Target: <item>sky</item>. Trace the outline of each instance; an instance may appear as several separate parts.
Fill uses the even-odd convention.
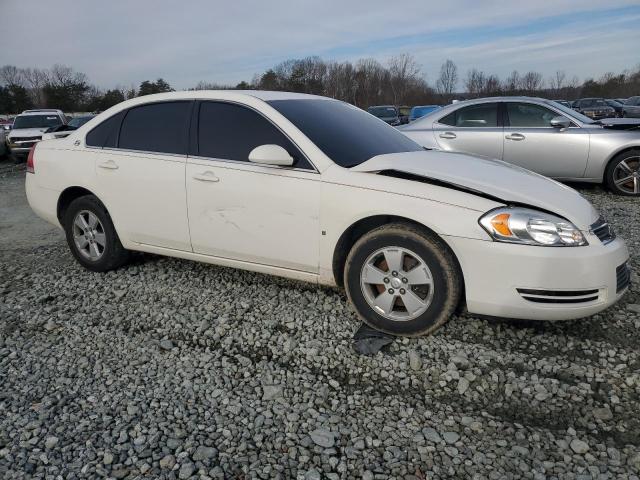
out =
[[[200,81],[233,85],[288,59],[317,55],[324,59],[341,61],[374,58],[384,64],[393,55],[409,53],[416,59],[426,80],[434,84],[443,61],[450,58],[458,65],[460,77],[464,77],[468,69],[477,68],[504,78],[513,70],[541,72],[545,79],[562,69],[569,79],[575,75],[581,80],[640,66],[640,0],[530,0],[526,1],[468,0],[404,0],[400,2],[371,0],[317,0],[313,1],[253,0],[0,0],[2,24],[0,63],[26,67],[48,68],[57,63],[64,64],[87,74],[91,82],[102,88],[137,85],[143,80],[162,77],[177,89],[193,87]]]

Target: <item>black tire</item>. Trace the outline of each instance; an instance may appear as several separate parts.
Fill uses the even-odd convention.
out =
[[[640,149],[634,149],[619,154],[612,159],[607,166],[604,177],[604,182],[610,191],[616,194],[626,196],[640,196],[640,192],[635,193],[628,191],[616,184],[615,177],[616,168],[621,162],[632,159],[631,166],[640,173],[640,165],[638,162],[638,157],[640,157]],[[635,181],[640,183],[640,177]],[[629,183],[627,188],[631,188],[631,183]]]
[[[62,221],[65,232],[68,245],[73,255],[80,264],[89,270],[96,272],[106,272],[117,268],[127,263],[130,258],[130,252],[123,247],[116,232],[112,221],[104,205],[94,195],[87,195],[78,198],[72,201],[64,213]],[[96,260],[92,260],[82,254],[74,239],[74,222],[78,213],[83,211],[90,212],[97,217],[101,224],[106,241],[101,256]]]
[[[453,254],[443,241],[434,235],[408,224],[398,223],[383,226],[368,232],[357,241],[347,257],[344,274],[344,283],[348,297],[360,318],[372,328],[394,335],[415,336],[430,334],[443,325],[455,311],[459,304],[463,289],[462,277],[459,266]],[[425,263],[431,272],[433,283],[433,290],[431,302],[425,311],[414,319],[401,321],[389,319],[374,310],[367,300],[360,282],[361,273],[367,259],[378,250],[386,247],[399,247],[416,253]]]

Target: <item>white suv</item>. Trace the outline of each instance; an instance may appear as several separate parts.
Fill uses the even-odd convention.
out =
[[[67,119],[62,111],[53,109],[40,109],[36,110],[27,110],[16,117],[11,131],[7,136],[6,141],[9,153],[16,155],[26,155],[34,144],[42,139],[43,132],[52,127],[59,126],[67,123]]]

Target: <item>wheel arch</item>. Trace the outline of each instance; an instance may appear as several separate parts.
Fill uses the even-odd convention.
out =
[[[433,230],[422,223],[407,217],[395,215],[372,215],[360,219],[351,224],[340,236],[334,248],[332,263],[332,270],[335,282],[340,287],[344,287],[344,271],[347,257],[353,246],[363,235],[381,226],[392,223],[404,223],[415,227],[439,239],[445,247],[449,250],[456,262],[463,284],[464,290],[464,276],[458,259],[453,250],[444,239]]]
[[[56,210],[56,214],[59,222],[62,226],[62,221],[67,208],[68,208],[72,201],[82,196],[91,195],[99,199],[93,192],[86,188],[79,186],[71,186],[62,191],[58,199]]]
[[[640,144],[637,145],[625,146],[614,152],[609,156],[604,164],[604,168],[602,172],[602,183],[606,183],[607,179],[606,177],[609,169],[610,164],[620,155],[632,151],[636,151],[640,152]]]

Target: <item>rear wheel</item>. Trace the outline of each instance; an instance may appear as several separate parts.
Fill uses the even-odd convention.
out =
[[[458,305],[462,290],[461,274],[454,256],[441,240],[413,226],[404,224],[390,224],[376,229],[366,234],[356,242],[347,259],[344,282],[348,296],[359,316],[371,327],[391,334],[413,336],[428,334],[434,331],[447,321]]]
[[[605,173],[605,181],[609,189],[613,192],[621,195],[632,196],[640,196],[640,150],[632,150],[623,153],[615,157],[609,164]]]
[[[87,269],[98,272],[104,272],[120,267],[129,260],[129,252],[124,249],[118,237],[110,217],[104,206],[95,196],[88,195],[77,198],[71,202],[64,214],[63,221],[67,242],[75,259]]]

